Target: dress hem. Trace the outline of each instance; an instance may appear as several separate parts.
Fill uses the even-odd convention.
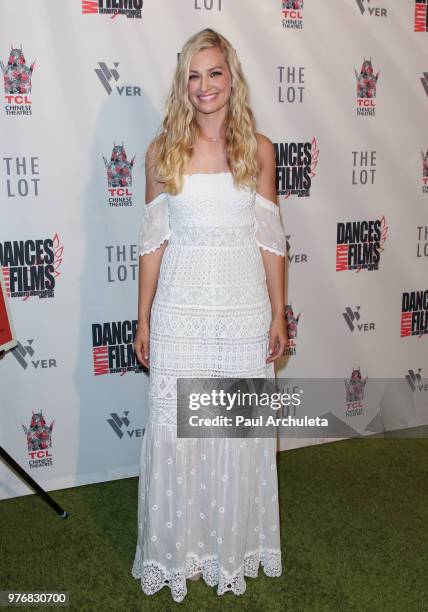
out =
[[[236,572],[230,575],[220,566],[216,555],[210,555],[201,557],[193,553],[187,553],[186,568],[176,568],[169,570],[157,561],[142,560],[141,547],[137,545],[133,566],[131,572],[133,577],[140,580],[143,592],[147,595],[155,594],[165,586],[170,588],[173,600],[179,603],[184,599],[187,594],[186,580],[200,572],[206,584],[211,587],[218,585],[217,595],[221,596],[228,591],[232,591],[236,596],[244,593],[246,589],[245,577],[257,578],[260,565],[267,577],[278,577],[282,576],[281,550],[264,548],[246,553],[244,557],[244,562]]]

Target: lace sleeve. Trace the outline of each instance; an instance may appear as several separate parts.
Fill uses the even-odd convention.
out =
[[[258,246],[276,254],[285,257],[286,251],[286,242],[285,233],[281,221],[279,206],[255,192],[255,236]]]
[[[138,248],[140,256],[154,251],[162,245],[170,236],[169,214],[167,197],[165,193],[161,193],[150,202],[144,205],[144,214],[139,233]]]

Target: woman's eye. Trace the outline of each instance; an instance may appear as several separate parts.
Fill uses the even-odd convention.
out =
[[[210,74],[213,75],[221,75],[221,72],[217,71],[214,71]]]

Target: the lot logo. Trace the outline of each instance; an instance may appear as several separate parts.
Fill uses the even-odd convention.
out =
[[[414,21],[414,32],[428,32],[428,12],[427,8],[428,0],[415,0]]]
[[[428,333],[428,290],[422,290],[418,291],[405,292],[402,294],[401,319],[401,324],[400,337],[406,337],[416,335],[422,337],[423,335]]]
[[[288,339],[284,355],[296,355],[297,345],[296,338],[297,340],[298,325],[301,314],[300,312],[296,317],[291,304],[286,306],[285,311],[286,324]]]
[[[62,263],[63,247],[60,243],[58,233],[52,238],[45,238],[30,240],[7,241],[0,244],[0,264],[3,268],[3,271],[7,293],[10,298],[22,298],[26,300],[33,295],[42,298],[53,298],[56,285],[56,279],[61,273],[59,269]]]
[[[0,67],[3,75],[6,105],[5,108],[6,115],[32,115],[32,110],[31,103],[32,77],[35,61],[28,67],[21,46],[20,49],[14,48],[12,44],[7,66],[0,60]]]
[[[137,279],[138,269],[138,252],[136,243],[131,245],[110,245],[105,247],[107,254],[107,282],[112,283],[130,281],[134,281]]]
[[[6,189],[6,194],[8,198],[13,198],[17,197],[24,198],[28,196],[36,198],[39,194],[39,181],[40,183],[38,164],[38,157],[20,157],[4,156],[3,159],[5,163],[6,177],[5,183]]]
[[[141,18],[142,14],[143,0],[81,0],[82,14],[86,15],[91,14],[109,15],[113,19],[119,16],[125,16],[128,18]]]
[[[353,369],[349,379],[344,379],[346,394],[346,408],[345,415],[348,417],[354,416],[362,414],[364,407],[363,401],[364,397],[365,387],[368,378],[363,379],[361,373],[360,368],[357,369]]]
[[[353,160],[352,181],[352,185],[373,185],[375,181],[376,167],[376,151],[352,151]]]
[[[302,29],[303,25],[303,0],[282,0],[282,27],[290,29]]]
[[[123,416],[120,416],[116,413],[110,413],[111,418],[107,419],[107,422],[111,427],[117,436],[118,436],[121,440],[126,433],[129,438],[141,438],[144,434],[144,428],[140,428],[134,429],[130,428],[129,410],[123,412]]]
[[[370,6],[371,0],[356,0],[356,3],[362,15],[368,13],[369,16],[380,17],[387,17],[387,12],[386,8]]]
[[[52,433],[54,421],[48,426],[42,412],[35,413],[33,410],[29,429],[24,424],[22,426],[26,435],[29,460],[29,468],[36,468],[52,466],[53,460],[51,449],[52,445]]]
[[[99,68],[94,69],[100,81],[109,96],[113,90],[110,83],[113,78],[116,83],[119,79],[119,73],[117,69],[119,65],[119,62],[113,62],[113,68],[109,69],[104,61],[98,63]],[[126,86],[116,86],[116,90],[120,97],[123,95],[130,97],[135,96],[141,96],[141,90],[140,86],[128,85]]]
[[[92,324],[92,341],[93,363],[93,372],[95,376],[120,373],[122,375],[131,371],[138,373],[148,369],[140,365],[136,357],[133,346],[137,325],[137,320],[120,321],[99,323]]]
[[[428,258],[428,226],[427,225],[423,226],[417,226],[417,254],[416,254],[418,258],[423,257]]]
[[[312,183],[312,179],[316,176],[315,171],[318,161],[319,152],[315,138],[310,142],[288,143],[284,142],[278,143],[274,143],[276,162],[276,185],[278,195],[282,195],[287,198],[291,195],[296,195],[299,197],[309,197]]]
[[[107,173],[108,195],[109,193],[108,201],[110,207],[115,207],[132,206],[132,170],[135,160],[135,154],[131,161],[128,161],[123,141],[121,145],[113,145],[110,161],[103,157]]]
[[[352,332],[356,331],[361,332],[375,331],[375,322],[361,322],[361,317],[360,310],[361,306],[355,306],[355,310],[350,307],[346,307],[344,312],[342,314],[347,325],[350,331]]]
[[[366,60],[364,57],[360,73],[356,69],[355,72],[357,83],[357,115],[366,115],[375,116],[375,103],[377,83],[380,72],[379,70],[375,76],[372,64],[372,60]]]
[[[25,345],[18,341],[17,345],[11,352],[21,367],[25,370],[31,365],[35,369],[49,369],[57,366],[56,359],[51,358],[47,359],[32,359],[36,353],[33,347],[34,339],[29,339]]]
[[[358,272],[365,269],[371,271],[379,269],[380,257],[381,253],[384,249],[384,244],[387,237],[387,232],[388,228],[384,215],[381,219],[357,221],[339,222],[337,226],[336,267],[336,272],[354,270]]]
[[[409,368],[407,375],[406,373],[405,378],[411,388],[412,392],[419,390],[420,392],[424,392],[428,391],[428,383],[421,383],[422,379],[421,374],[423,368],[418,368],[417,372]]]
[[[304,76],[305,66],[283,66],[281,65],[277,67],[279,73],[278,96],[278,102],[283,103],[292,104],[296,103],[301,104],[303,103],[303,96],[305,89],[305,83]]]

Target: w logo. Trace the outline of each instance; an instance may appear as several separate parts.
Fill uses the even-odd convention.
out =
[[[110,70],[107,66],[105,62],[98,62],[99,68],[94,69],[98,77],[106,91],[109,96],[112,91],[112,87],[110,86],[110,82],[113,78],[117,82],[119,78],[119,74],[117,70],[116,70],[120,62],[114,62],[113,64],[114,68]]]
[[[422,369],[420,368],[419,367],[417,373],[414,372],[414,370],[408,370],[408,374],[405,375],[405,378],[413,392],[415,391],[418,385],[421,381],[421,373]]]

